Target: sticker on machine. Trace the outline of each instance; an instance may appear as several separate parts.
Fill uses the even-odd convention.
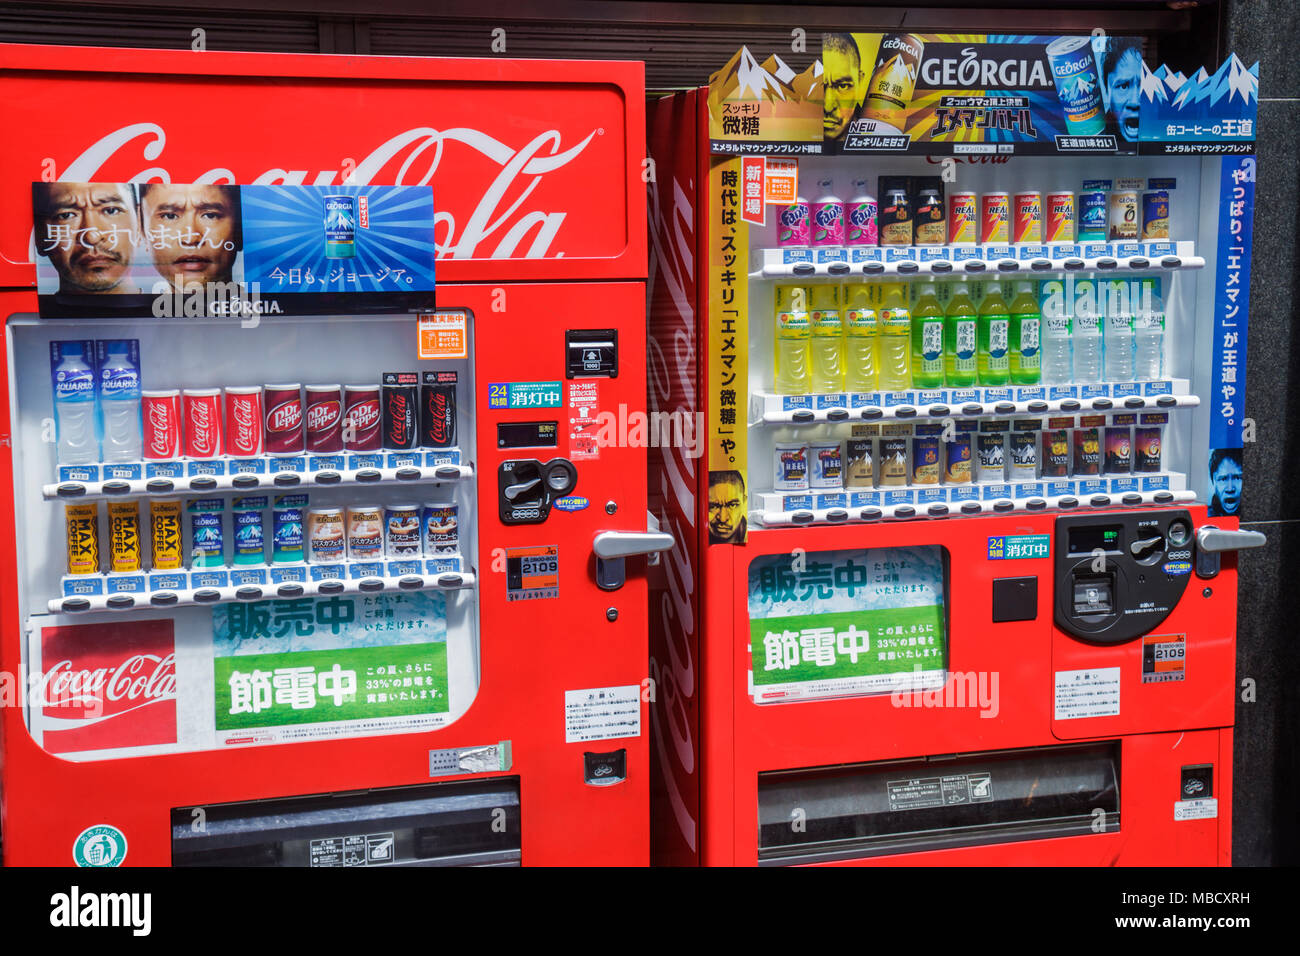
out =
[[[506,548],[507,600],[511,602],[518,601],[558,598],[558,545]]]
[[[1174,821],[1181,821],[1217,818],[1217,798],[1200,798],[1192,800],[1176,801],[1174,805]]]
[[[641,689],[639,685],[622,686],[565,691],[565,738],[568,743],[641,736]]]
[[[894,780],[887,783],[889,806],[891,812],[942,807],[963,804],[989,802],[993,800],[991,773],[977,773]]]
[[[600,445],[597,439],[599,428],[599,395],[597,382],[569,382],[568,389],[569,423],[569,447],[571,460],[593,460],[599,458]]]
[[[1120,715],[1120,667],[1111,667],[1055,672],[1055,720],[1078,719]]]
[[[1148,635],[1143,638],[1142,683],[1157,683],[1185,680],[1186,648],[1186,634],[1164,634],[1162,635]]]
[[[466,312],[458,310],[449,310],[418,315],[418,357],[423,360],[464,359],[468,357],[466,329],[467,325]]]
[[[348,867],[392,864],[395,857],[395,832],[389,831],[369,834],[351,834],[310,840],[310,867]]]

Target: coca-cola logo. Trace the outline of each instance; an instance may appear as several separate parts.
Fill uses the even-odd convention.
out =
[[[255,443],[255,439],[258,422],[255,414],[256,402],[249,400],[237,400],[233,405],[231,412],[232,421],[228,423],[233,432],[233,437],[237,445],[241,447]]]
[[[130,705],[176,698],[175,655],[136,654],[124,659],[117,667],[74,670],[72,660],[64,659],[46,670],[33,688],[32,703],[45,708],[79,708],[99,712],[97,716],[89,718],[81,725],[96,723],[120,712]],[[104,705],[111,702],[125,705],[109,711]]]
[[[413,418],[412,410],[405,393],[398,391],[391,394],[388,398],[389,421],[388,428],[388,437],[392,443],[404,443],[409,439]]]
[[[211,413],[213,407],[205,401],[197,401],[190,405],[187,423],[190,443],[193,453],[200,455],[216,454],[216,441],[217,437],[214,418]]]
[[[436,441],[445,441],[449,437],[450,413],[450,405],[447,394],[439,393],[433,393],[429,403],[429,409],[431,417],[430,428],[431,437]]]
[[[171,417],[169,409],[163,403],[150,403],[148,407],[146,422],[146,430],[149,437],[149,450],[156,457],[164,457],[174,453],[171,439],[174,437],[169,431],[171,424]]]
[[[306,424],[307,429],[314,432],[323,431],[335,427],[339,422],[341,414],[341,407],[339,402],[335,400],[329,400],[310,405],[307,411]]]
[[[380,407],[378,401],[374,399],[369,399],[351,406],[347,412],[348,422],[358,430],[363,430],[378,423],[380,416]]]
[[[267,422],[267,430],[271,432],[285,432],[293,430],[300,426],[302,419],[302,412],[300,400],[292,399],[275,407],[268,413]]]

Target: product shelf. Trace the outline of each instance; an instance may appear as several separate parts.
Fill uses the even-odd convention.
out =
[[[1199,407],[1200,397],[1190,394],[1190,383],[1186,378],[1133,383],[1102,383],[1085,385],[912,389],[898,392],[791,395],[755,391],[750,397],[750,425],[808,425],[844,422],[887,422],[943,419],[947,418],[1010,417],[1059,414],[1143,412]]]
[[[376,574],[353,577],[348,574],[356,565],[344,565],[306,565],[305,570],[325,568],[345,570],[343,576],[271,583],[154,590],[138,593],[94,594],[73,594],[50,600],[47,607],[50,613],[81,614],[98,611],[122,611],[202,605],[214,605],[277,599],[293,599],[354,594],[371,594],[431,590],[448,591],[473,589],[478,585],[475,570],[410,573],[400,575]]]
[[[1203,268],[1206,263],[1191,241],[1153,241],[1145,242],[1094,242],[1061,244],[958,246],[871,246],[800,248],[761,248],[761,267],[749,277],[765,279],[844,279],[856,277],[977,277],[999,278],[1028,275],[1048,275],[1081,272],[1124,274],[1141,273],[1162,273]]]
[[[1171,473],[1160,476],[1169,487],[1150,490],[1078,492],[1060,495],[1043,494],[984,497],[985,488],[978,485],[956,486],[929,486],[928,491],[942,494],[949,499],[924,502],[916,498],[893,504],[887,503],[890,494],[911,495],[916,489],[892,489],[866,493],[879,496],[882,504],[791,507],[780,493],[760,493],[755,497],[759,507],[749,511],[749,520],[754,525],[766,528],[875,523],[882,521],[925,518],[964,517],[1022,512],[1087,510],[1103,508],[1161,506],[1194,502],[1196,493],[1186,489],[1185,476]],[[949,497],[957,488],[978,493],[981,497],[956,499]],[[817,504],[825,504],[823,495],[796,494]],[[849,492],[833,493],[847,500]]]
[[[260,472],[246,472],[124,478],[109,477],[103,480],[82,480],[72,478],[41,486],[44,500],[69,501],[161,497],[180,494],[213,494],[225,492],[254,493],[258,491],[287,492],[302,489],[343,487],[362,485],[366,487],[466,480],[474,476],[474,465],[457,463],[421,464],[413,462],[405,464],[384,463],[384,467],[370,467],[309,470],[279,470],[272,467]],[[107,468],[112,466],[90,466],[94,468]]]

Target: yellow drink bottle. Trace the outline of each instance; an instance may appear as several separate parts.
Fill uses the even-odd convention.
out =
[[[812,310],[810,316],[810,365],[811,391],[818,393],[844,392],[845,385],[844,340],[841,306],[840,287],[836,284],[819,284],[811,287],[812,299]]]
[[[879,386],[881,390],[890,391],[910,388],[912,383],[911,352],[911,332],[912,318],[907,303],[906,283],[883,283],[882,288],[882,306],[879,312],[880,333],[879,338]]]
[[[810,321],[809,317],[810,295],[804,286],[778,284],[775,288],[775,391],[781,394],[807,394],[810,390]]]
[[[849,392],[875,392],[878,387],[878,315],[871,288],[865,283],[854,283],[844,287],[845,322],[846,387]]]

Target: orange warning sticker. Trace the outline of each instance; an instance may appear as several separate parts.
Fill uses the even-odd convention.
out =
[[[1142,683],[1150,683],[1180,681],[1185,680],[1186,648],[1186,634],[1163,634],[1161,635],[1148,635],[1143,638]]]
[[[467,314],[460,310],[447,310],[423,314],[418,316],[418,358],[423,359],[464,359],[468,357],[467,342]]]

